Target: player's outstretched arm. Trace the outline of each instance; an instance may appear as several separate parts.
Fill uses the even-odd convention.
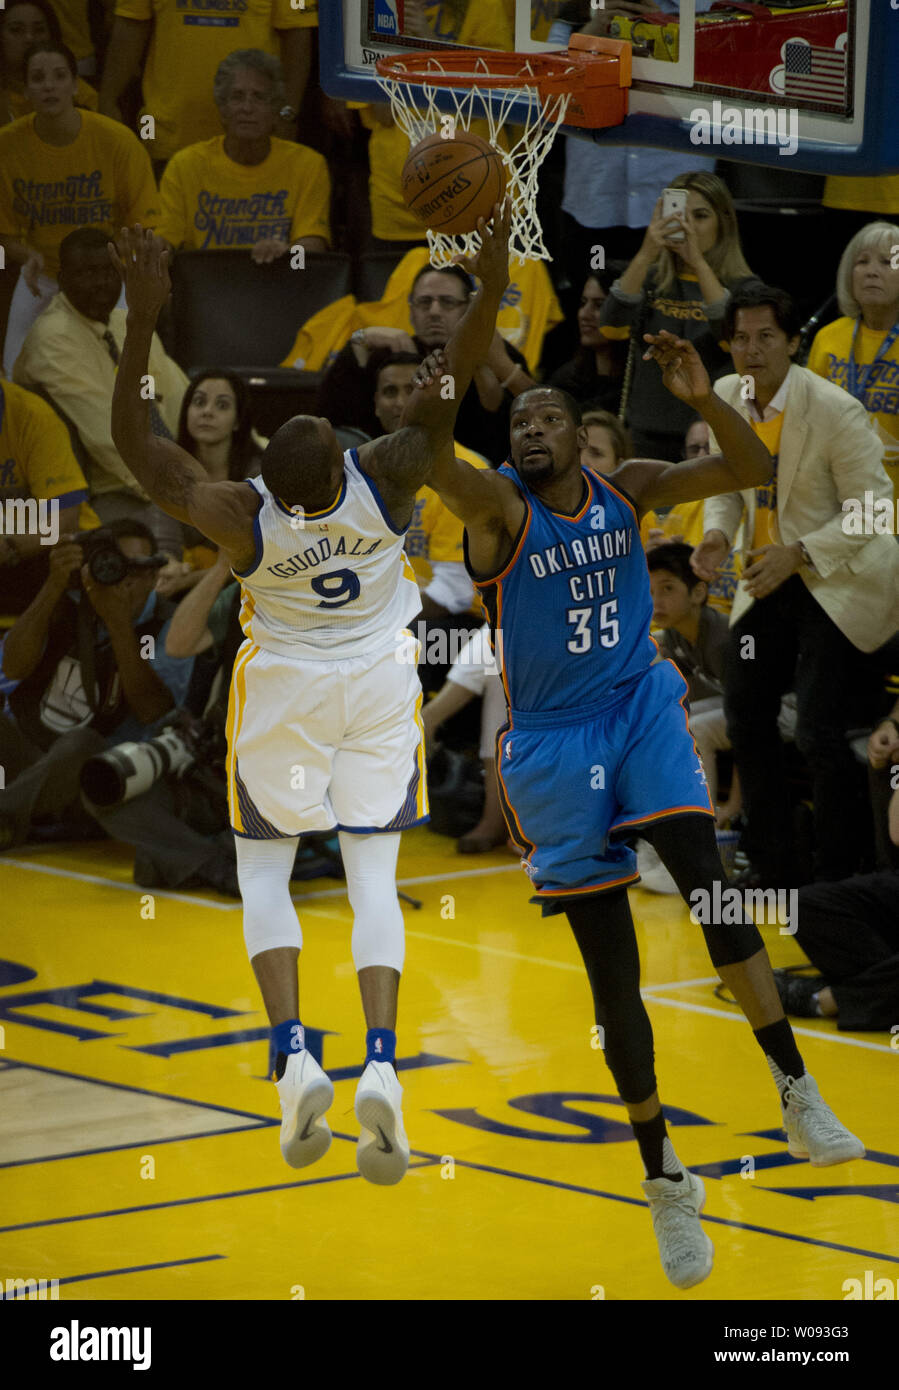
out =
[[[477,253],[469,258],[457,256],[454,261],[480,280],[480,288],[472,298],[465,314],[447,342],[445,350],[445,369],[432,389],[414,391],[403,415],[407,426],[421,426],[428,431],[436,451],[452,436],[459,406],[470,385],[475,368],[487,358],[493,341],[498,311],[509,280],[508,266],[511,225],[511,200],[507,197],[502,204],[495,204],[491,223],[479,218],[478,229],[481,243]]]
[[[659,335],[644,335],[650,347],[644,357],[658,361],[662,369],[664,383],[671,393],[697,411],[706,421],[721,446],[721,453],[677,464],[638,459],[624,462],[614,475],[644,510],[761,486],[770,480],[774,463],[762,441],[744,418],[714,393],[706,370],[693,345],[663,330]]]
[[[153,501],[166,513],[192,525],[236,556],[252,549],[252,501],[233,483],[210,483],[202,466],[172,440],[154,435],[150,423],[151,381],[148,370],[149,355],[158,315],[170,292],[168,244],[151,232],[138,227],[122,230],[114,245],[110,244],[110,255],[125,283],[128,306],[126,334],[116,377],[111,414],[112,439],[126,465]]]

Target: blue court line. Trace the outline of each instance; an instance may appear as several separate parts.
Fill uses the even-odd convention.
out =
[[[210,1102],[195,1100],[122,1082],[111,1081],[83,1074],[37,1064],[30,1062],[14,1061],[11,1065],[27,1067],[31,1069],[114,1089],[130,1091],[135,1093],[199,1108],[217,1111],[229,1115],[270,1123],[281,1123],[266,1116]]]
[[[184,1259],[98,1272],[63,1277],[55,1281],[59,1286],[91,1280],[159,1269],[177,1267],[198,1263],[226,1259],[225,1255],[215,1254],[199,1257],[192,1257]],[[0,1291],[0,1301],[23,1301],[12,1298],[8,1298]]]
[[[300,1187],[317,1185],[359,1177],[357,1172],[295,1182],[182,1199],[105,1212],[86,1213],[78,1216],[54,1218],[4,1227],[0,1227],[0,1234],[85,1220],[98,1219],[245,1196],[258,1195]],[[629,1205],[648,1207],[648,1202],[637,1198],[505,1169],[461,1159],[454,1159],[456,1166],[579,1194],[593,1196]],[[701,1221],[846,1253],[899,1263],[899,1256],[814,1238],[721,1217],[702,1215]],[[411,1154],[423,1161],[408,1165],[414,1168],[443,1164],[444,1157],[411,1149]],[[332,1131],[333,1137],[353,1143],[358,1142],[355,1136]]]
[[[274,1118],[255,1124],[178,1135],[167,1137],[56,1154],[52,1154],[0,1163],[0,1170],[14,1167],[45,1163],[80,1157],[91,1156],[132,1149],[153,1148],[166,1144],[190,1140],[201,1139],[241,1133],[252,1133],[260,1129],[277,1126],[280,1122]]]
[[[334,1175],[230,1192],[202,1195],[197,1197],[171,1200],[153,1204],[147,1204],[121,1209],[86,1213],[72,1216],[52,1218],[0,1227],[0,1234],[90,1220],[156,1211],[168,1208],[263,1194],[314,1185],[323,1185],[328,1183],[360,1178],[361,1174],[357,1171]],[[409,1164],[409,1169],[431,1166],[440,1162],[439,1157]],[[203,1257],[208,1258],[225,1258],[221,1257]]]

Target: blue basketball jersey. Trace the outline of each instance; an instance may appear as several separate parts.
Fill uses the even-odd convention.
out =
[[[604,477],[584,468],[588,497],[575,516],[551,512],[508,465],[496,470],[516,483],[528,512],[510,560],[499,575],[485,581],[472,576],[486,609],[511,711],[546,713],[602,704],[616,689],[647,670],[659,654],[648,633],[653,610],[647,566],[635,506]]]

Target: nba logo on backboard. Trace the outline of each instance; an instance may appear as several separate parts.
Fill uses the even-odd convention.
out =
[[[376,34],[398,36],[403,30],[403,0],[375,0],[374,9],[374,30]]]

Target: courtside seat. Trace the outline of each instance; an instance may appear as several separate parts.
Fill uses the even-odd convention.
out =
[[[357,301],[361,303],[377,302],[381,299],[391,274],[404,258],[405,251],[377,251],[366,253],[356,259],[353,292]]]

